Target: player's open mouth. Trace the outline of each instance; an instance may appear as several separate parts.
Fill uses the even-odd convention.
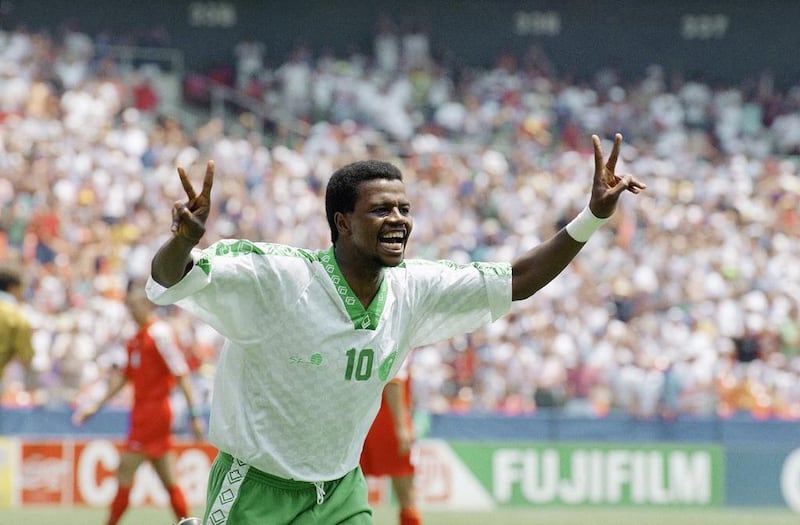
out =
[[[381,244],[386,250],[394,252],[403,252],[405,237],[405,231],[395,231],[386,233],[380,236],[379,240]]]

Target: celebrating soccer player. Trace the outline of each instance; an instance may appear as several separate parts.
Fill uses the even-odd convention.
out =
[[[172,233],[153,258],[147,295],[157,304],[178,304],[215,328],[226,340],[218,361],[208,438],[220,450],[209,477],[205,522],[217,525],[250,523],[371,525],[372,515],[359,459],[364,440],[379,407],[384,387],[395,375],[411,349],[477,329],[509,311],[512,300],[527,299],[552,280],[572,261],[595,230],[613,214],[622,192],[638,193],[646,187],[630,175],[615,174],[622,137],[618,133],[608,160],[604,161],[600,138],[593,136],[595,170],[588,205],[567,226],[514,261],[462,264],[405,259],[405,250],[413,228],[412,204],[407,197],[402,172],[391,163],[373,160],[355,162],[335,170],[326,187],[325,204],[332,244],[328,249],[316,250],[242,239],[220,239],[204,249],[198,249],[211,208],[214,162],[208,162],[201,192],[196,192],[182,167],[178,171],[187,199],[172,206]]]

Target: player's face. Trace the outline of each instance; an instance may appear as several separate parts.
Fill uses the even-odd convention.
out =
[[[346,214],[349,228],[348,235],[352,244],[365,259],[370,259],[382,266],[396,266],[402,262],[407,241],[413,226],[413,221],[410,215],[410,206],[403,182],[398,180],[376,179],[361,183],[353,212]]]

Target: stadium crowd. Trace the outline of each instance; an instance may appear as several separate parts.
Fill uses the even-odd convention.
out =
[[[26,272],[25,308],[34,327],[34,374],[9,366],[2,381],[2,405],[69,404],[96,394],[105,374],[125,358],[123,342],[134,330],[121,300],[128,281],[148,276],[151,256],[169,231],[171,196],[181,194],[176,165],[195,173],[213,158],[218,169],[209,239],[233,236],[318,248],[330,243],[322,198],[327,175],[346,162],[371,156],[397,161],[406,176],[415,220],[410,256],[458,261],[505,260],[560,228],[583,207],[591,179],[591,132],[607,138],[619,130],[626,138],[618,171],[634,173],[649,186],[645,195],[626,203],[557,280],[487,329],[413,352],[415,405],[426,412],[479,411],[526,414],[546,406],[595,417],[620,409],[642,418],[749,412],[758,417],[800,418],[800,88],[774,88],[767,74],[734,86],[681,76],[654,65],[632,80],[605,68],[586,80],[559,75],[538,47],[521,57],[504,53],[490,69],[457,68],[433,55],[423,32],[399,33],[386,26],[376,34],[374,52],[339,58],[300,47],[282,64],[266,65],[263,46],[248,41],[230,52],[238,89],[262,101],[271,117],[269,127],[243,112],[234,127],[212,118],[194,130],[158,110],[158,93],[120,74],[115,63],[98,51],[98,40],[75,29],[56,34],[36,33],[21,27],[0,34],[0,261],[20,261]],[[178,326],[199,390],[208,400],[219,336],[176,308],[166,314]]]

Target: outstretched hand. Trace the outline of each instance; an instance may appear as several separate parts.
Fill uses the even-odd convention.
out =
[[[621,193],[626,190],[634,194],[640,193],[647,186],[638,181],[630,174],[622,175],[617,175],[615,171],[623,135],[617,133],[614,138],[614,143],[609,159],[605,163],[600,138],[596,135],[592,135],[594,151],[595,169],[591,196],[589,206],[592,213],[599,218],[605,218],[611,216],[614,212]]]
[[[173,205],[171,230],[174,235],[185,239],[196,245],[205,233],[205,224],[210,211],[211,201],[210,195],[213,183],[215,164],[210,160],[207,164],[201,192],[197,195],[183,167],[178,167],[177,170],[188,201],[183,202],[179,201]]]

